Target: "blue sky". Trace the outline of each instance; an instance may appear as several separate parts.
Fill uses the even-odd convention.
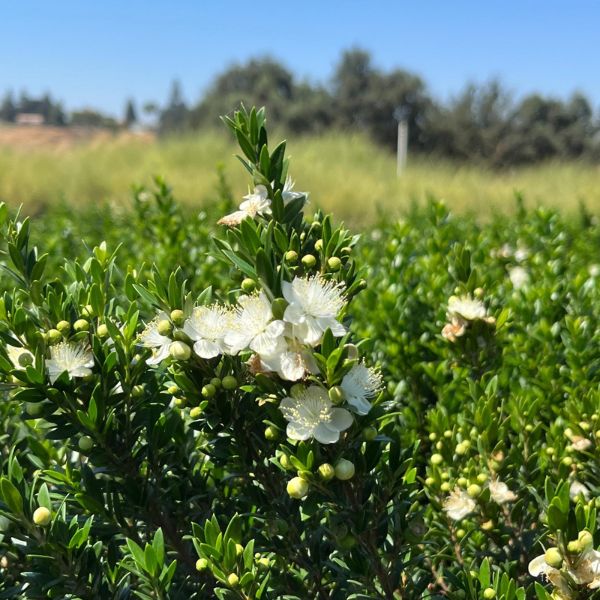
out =
[[[600,105],[599,57],[600,2],[589,0],[422,1],[276,1],[128,0],[66,0],[4,1],[0,7],[0,91],[26,89],[32,94],[50,91],[70,109],[91,105],[121,115],[126,97],[165,102],[172,79],[180,79],[186,99],[196,101],[215,75],[230,63],[269,53],[302,77],[314,81],[326,81],[344,48],[359,46],[372,52],[375,64],[383,69],[403,67],[423,76],[434,95],[442,99],[458,92],[467,82],[499,77],[518,95],[534,90],[565,97],[576,89],[588,94],[595,106]]]

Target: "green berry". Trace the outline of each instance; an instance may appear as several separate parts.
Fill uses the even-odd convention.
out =
[[[235,377],[231,375],[228,375],[222,378],[222,385],[225,390],[232,390],[236,389],[238,385],[238,381]]]
[[[301,499],[305,497],[308,493],[309,489],[309,483],[304,479],[300,477],[294,477],[287,483],[286,490],[289,496],[295,499]]]
[[[52,517],[51,512],[48,508],[44,507],[38,507],[33,514],[33,522],[38,526],[45,527],[50,524]]]
[[[188,360],[191,356],[191,349],[186,343],[179,341],[175,341],[170,345],[169,350],[170,355],[174,360],[184,361]]]
[[[184,312],[180,309],[176,309],[171,312],[170,316],[172,321],[175,325],[179,326],[183,325],[185,318]]]
[[[355,473],[355,468],[354,464],[350,461],[342,458],[336,463],[335,468],[335,474],[336,478],[343,481],[351,479]]]

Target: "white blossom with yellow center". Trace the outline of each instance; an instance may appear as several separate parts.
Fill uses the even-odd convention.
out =
[[[94,365],[94,360],[93,355],[89,347],[82,343],[73,343],[62,342],[50,347],[50,359],[46,360],[46,366],[51,383],[54,383],[62,373],[67,372],[70,378],[77,377],[84,377],[92,373],[91,369]]]
[[[272,355],[285,350],[286,345],[282,336],[285,328],[285,323],[281,320],[274,320],[270,301],[262,290],[260,293],[247,296],[239,296],[238,301],[239,306],[230,322],[230,328],[225,335],[224,340],[226,345],[230,347],[232,355],[245,349],[249,349],[261,355]]]
[[[313,385],[300,392],[294,397],[285,397],[280,404],[280,409],[288,423],[286,431],[288,438],[296,440],[306,440],[314,438],[321,443],[330,444],[338,441],[341,432],[349,428],[353,422],[352,415],[345,409],[334,407],[329,399],[327,392],[321,387]]]
[[[362,362],[353,366],[351,370],[343,377],[341,384],[346,400],[350,406],[352,406],[359,415],[365,415],[370,411],[371,407],[369,399],[375,397],[380,390],[382,385],[382,376],[380,372],[373,368],[369,368]]]
[[[312,277],[302,278],[297,277],[291,282],[282,282],[282,294],[288,303],[283,319],[292,325],[294,337],[303,343],[312,346],[318,345],[325,331],[328,327],[335,337],[341,337],[346,333],[346,329],[336,318],[344,305],[343,288],[340,284],[326,280],[317,275]]]
[[[467,492],[459,488],[455,488],[444,502],[443,507],[444,510],[451,519],[457,521],[461,520],[470,514],[473,513],[476,507],[476,503],[467,493]]]
[[[195,342],[193,348],[195,353],[200,357],[205,359],[209,359],[225,353],[229,353],[230,349],[225,340],[226,334],[230,331],[233,318],[232,312],[228,309],[216,304],[211,306],[199,306],[194,308],[191,315],[186,320],[183,327],[183,331]]]
[[[162,320],[169,319],[165,312],[161,312],[156,318],[149,322],[144,330],[140,335],[140,340],[144,347],[151,349],[152,355],[146,362],[149,366],[158,364],[169,356],[169,348],[172,342],[169,337],[162,335],[158,332],[158,323]],[[111,346],[115,343],[111,341]]]
[[[307,197],[307,192],[298,192],[293,190],[295,183],[292,179],[290,175],[287,175],[282,192],[282,197],[284,205],[286,205],[295,200],[302,197]]]
[[[297,381],[304,378],[309,373],[318,374],[318,367],[310,349],[297,340],[293,338],[292,325],[286,324],[284,334],[280,339],[280,345],[275,353],[260,354],[261,364],[264,369],[271,372],[277,372],[282,379],[290,381]]]
[[[456,296],[451,296],[448,301],[448,305],[447,309],[448,315],[451,320],[456,317],[462,318],[467,321],[482,320],[487,318],[487,312],[485,306],[481,300],[472,298],[468,295],[458,297]]]
[[[259,185],[255,187],[253,192],[244,196],[244,201],[239,205],[239,210],[224,217],[218,221],[218,223],[230,226],[238,225],[247,217],[254,219],[258,215],[271,215],[271,201],[268,197],[268,189],[263,185]]]
[[[490,481],[489,486],[490,495],[493,501],[500,505],[508,502],[512,502],[517,499],[517,495],[508,488],[507,484],[497,479]]]

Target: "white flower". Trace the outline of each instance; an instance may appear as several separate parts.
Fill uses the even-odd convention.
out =
[[[597,589],[600,585],[600,553],[592,548],[587,548],[580,556],[569,570],[569,573],[574,581],[579,585],[587,585],[589,589]]]
[[[154,365],[158,364],[169,356],[169,348],[172,341],[169,337],[161,335],[158,331],[158,324],[161,320],[168,319],[167,313],[160,313],[156,318],[149,322],[144,330],[140,335],[140,340],[145,348],[151,348],[152,356],[145,361],[149,365]],[[115,345],[113,341],[111,345]]]
[[[507,485],[499,480],[491,480],[488,486],[490,493],[491,498],[498,504],[502,504],[515,501],[517,499],[517,495],[509,489]]]
[[[248,296],[239,296],[238,301],[238,307],[230,324],[230,328],[225,335],[224,340],[226,345],[230,347],[232,355],[247,348],[261,355],[272,355],[280,352],[285,349],[286,344],[282,337],[286,324],[280,320],[274,320],[271,305],[265,293],[262,292]]]
[[[449,298],[447,311],[450,319],[457,317],[470,321],[486,319],[487,315],[485,306],[481,300],[474,299],[467,295],[459,297],[453,295]]]
[[[577,559],[564,562],[564,569],[569,578],[577,585],[585,585],[590,589],[596,589],[600,587],[600,553],[592,548],[587,548]],[[528,568],[529,573],[534,577],[541,577],[551,582],[559,593],[559,597],[567,599],[574,598],[573,593],[567,579],[561,570],[551,566],[547,563],[545,555],[540,555],[535,558],[529,563]]]
[[[579,451],[586,451],[592,447],[592,442],[587,438],[580,436],[573,436],[571,439],[571,445],[574,450]]]
[[[239,205],[239,210],[224,217],[219,220],[217,224],[222,224],[230,226],[238,225],[247,217],[254,218],[258,215],[271,215],[271,201],[268,197],[268,189],[263,185],[259,185],[255,187],[253,192],[243,197],[244,201]]]
[[[326,391],[321,387],[313,385],[298,393],[296,397],[286,397],[281,401],[280,408],[285,418],[288,422],[287,429],[288,438],[296,440],[306,440],[313,437],[321,443],[328,444],[338,442],[341,432],[349,428],[353,422],[351,414],[345,409],[333,407]]]
[[[353,366],[349,372],[344,376],[341,383],[341,387],[344,392],[348,404],[352,406],[359,415],[366,415],[372,406],[368,399],[376,396],[382,385],[382,376],[380,372],[373,368],[369,368],[362,362]]]
[[[346,332],[346,328],[337,321],[337,316],[345,303],[342,293],[342,286],[316,275],[308,278],[294,278],[293,283],[282,282],[283,295],[289,304],[285,311],[283,319],[293,325],[294,336],[303,343],[313,346],[318,345],[325,330],[329,327],[335,337],[343,336]]]
[[[476,503],[465,491],[458,488],[455,488],[448,498],[444,502],[443,508],[444,510],[452,520],[458,521],[473,513],[476,507]]]
[[[226,308],[216,304],[211,306],[199,306],[194,308],[191,315],[185,322],[183,326],[183,330],[191,339],[195,341],[193,348],[195,353],[200,357],[205,359],[209,359],[230,351],[224,340],[226,334],[230,331],[233,316],[231,311]]]
[[[464,334],[466,330],[467,322],[463,319],[459,317],[453,317],[450,323],[447,323],[443,328],[441,334],[443,337],[451,342],[455,342],[456,338],[460,337]]]
[[[34,361],[34,357],[32,353],[28,350],[22,347],[18,347],[6,345],[6,349],[9,359],[12,363],[16,369],[23,369],[26,364],[32,364]]]
[[[561,600],[570,600],[573,596],[568,582],[561,571],[551,566],[546,562],[544,554],[533,559],[528,566],[528,571],[532,577],[539,577],[552,583]]]
[[[264,354],[260,356],[262,366],[265,370],[275,372],[283,379],[290,381],[297,381],[304,378],[307,373],[318,374],[318,367],[310,350],[292,337],[291,331],[292,327],[286,323],[285,333],[290,337],[282,337],[283,345],[277,352],[270,354]]]
[[[519,289],[525,286],[529,283],[530,278],[528,272],[523,267],[517,266],[510,269],[508,273],[510,280],[512,284],[515,289]]]
[[[46,362],[46,366],[51,383],[54,383],[63,372],[67,372],[70,377],[82,377],[92,374],[91,367],[95,366],[93,355],[90,349],[87,345],[79,343],[70,343],[62,342],[50,347],[50,358]]]
[[[527,259],[529,255],[529,250],[525,247],[518,247],[514,254],[514,257],[516,261],[521,262]]]
[[[306,192],[297,192],[293,190],[295,184],[290,175],[287,175],[282,192],[282,197],[284,205],[286,205],[295,200],[302,197],[307,197]]]
[[[569,493],[571,500],[576,500],[581,494],[585,500],[589,500],[590,496],[590,490],[585,485],[575,479],[570,486]]]

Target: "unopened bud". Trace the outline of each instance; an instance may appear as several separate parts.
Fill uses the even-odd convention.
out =
[[[275,319],[282,319],[286,309],[288,305],[287,301],[283,298],[275,298],[271,305],[272,314]]]
[[[33,522],[38,526],[45,527],[50,524],[52,517],[51,512],[48,508],[44,507],[38,507],[33,514]]]
[[[337,257],[330,257],[327,262],[327,264],[328,270],[333,271],[339,271],[341,267],[341,260]]]
[[[109,332],[108,328],[106,324],[100,324],[97,329],[97,336],[102,339],[106,338],[109,336]]]
[[[557,548],[553,547],[545,551],[544,558],[545,562],[550,566],[558,569],[561,567],[563,559],[562,556]]]
[[[335,474],[336,478],[343,481],[346,480],[350,480],[354,476],[355,472],[355,468],[354,464],[350,461],[342,458],[336,463],[335,468]]]
[[[61,341],[62,340],[62,336],[61,332],[56,329],[49,329],[46,335],[47,342],[51,345],[55,344]]]
[[[192,419],[196,419],[200,417],[202,413],[202,409],[198,406],[194,407],[190,410],[190,416]]]
[[[222,378],[222,385],[225,390],[231,390],[236,389],[238,384],[237,380],[234,376],[230,375],[228,375]]]
[[[489,587],[484,590],[482,595],[483,595],[484,600],[492,600],[496,598],[496,593],[494,589],[490,587]]]
[[[295,499],[301,499],[305,497],[308,493],[309,489],[309,483],[304,479],[300,477],[294,477],[287,483],[286,490],[289,496]]]
[[[443,458],[441,454],[437,453],[434,453],[431,457],[431,463],[434,465],[438,465],[442,463],[443,462]]]
[[[77,319],[74,324],[73,327],[76,332],[88,331],[90,327],[90,326],[89,322],[85,319]]]
[[[480,486],[476,484],[471,484],[467,489],[467,493],[470,497],[474,498],[478,497],[481,493],[482,490]]]
[[[579,532],[578,541],[582,550],[583,551],[592,547],[594,542],[592,534],[589,531],[586,530]]]
[[[68,334],[71,328],[71,326],[69,322],[65,320],[62,320],[57,323],[56,328],[59,331],[63,334]]]
[[[316,259],[314,255],[308,254],[304,256],[303,256],[301,261],[303,265],[306,269],[310,269],[314,267],[316,264]]]
[[[254,279],[250,278],[246,278],[242,281],[241,285],[241,289],[245,292],[248,293],[253,291],[256,287],[256,282]]]
[[[343,389],[339,386],[332,386],[328,392],[329,398],[332,403],[336,405],[340,404],[345,400],[345,395]]]
[[[315,250],[319,252],[321,252],[323,248],[323,241],[322,239],[318,239],[315,243],[314,246]]]
[[[78,445],[79,449],[83,452],[89,452],[92,448],[94,446],[94,442],[92,438],[87,435],[83,435],[79,440]]]
[[[174,360],[184,361],[189,359],[191,355],[191,349],[188,345],[183,342],[179,341],[175,341],[170,345],[169,350],[170,355]]]
[[[167,337],[171,335],[173,328],[171,321],[163,319],[158,322],[157,326],[157,330],[160,335]]]
[[[370,426],[363,429],[362,434],[365,441],[374,441],[378,434],[378,430],[374,427]]]
[[[171,312],[170,316],[172,321],[175,325],[179,326],[183,325],[183,324],[185,320],[185,316],[183,311],[179,309],[176,309]]]
[[[265,427],[264,436],[268,441],[274,441],[278,439],[279,435],[277,428],[272,426]]]
[[[239,578],[237,574],[233,573],[231,573],[227,578],[227,582],[230,587],[236,587],[239,583]]]
[[[318,471],[319,476],[325,481],[329,481],[335,477],[335,470],[333,466],[329,463],[324,463],[319,466]]]
[[[212,384],[208,384],[204,385],[201,390],[201,393],[203,397],[208,398],[215,396],[216,392],[216,387]]]
[[[196,569],[199,571],[203,571],[207,569],[209,565],[209,563],[207,559],[203,558],[199,558],[196,562]]]

